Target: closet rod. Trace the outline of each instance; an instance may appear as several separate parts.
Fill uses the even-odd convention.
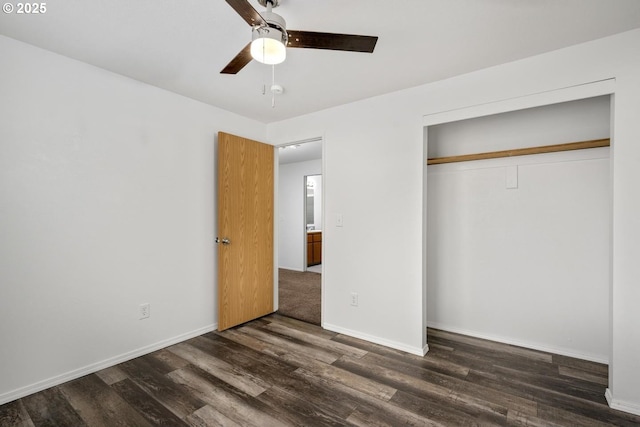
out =
[[[559,144],[507,150],[464,155],[433,158],[427,159],[427,165],[448,163],[477,160],[537,154],[584,149],[604,147],[610,146],[610,138],[605,139],[593,140]]]

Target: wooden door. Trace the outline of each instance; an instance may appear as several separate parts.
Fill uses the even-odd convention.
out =
[[[273,312],[273,235],[274,147],[244,138],[220,132],[218,136],[218,250],[218,329],[223,330],[254,319]]]

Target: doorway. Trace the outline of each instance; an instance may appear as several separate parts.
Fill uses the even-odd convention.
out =
[[[278,148],[278,272],[278,313],[292,318],[319,325],[321,320],[322,247],[323,202],[322,171],[322,138],[292,143]]]

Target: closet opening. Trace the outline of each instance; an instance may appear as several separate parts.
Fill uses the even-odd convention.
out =
[[[610,228],[611,192],[609,149],[611,128],[610,109],[611,97],[606,95],[429,126],[426,131],[428,165],[426,169],[426,308],[428,327],[607,364],[610,341]]]

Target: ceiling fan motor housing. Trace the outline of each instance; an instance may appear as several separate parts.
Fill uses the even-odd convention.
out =
[[[261,13],[261,15],[266,22],[269,26],[277,29],[286,34],[286,22],[283,17],[278,14],[273,12],[266,11]]]
[[[286,29],[286,21],[279,15],[273,12],[266,11],[260,14],[269,26],[267,27],[255,26],[252,31],[252,40],[265,37],[275,39],[281,41],[286,47],[288,40],[288,35]]]

